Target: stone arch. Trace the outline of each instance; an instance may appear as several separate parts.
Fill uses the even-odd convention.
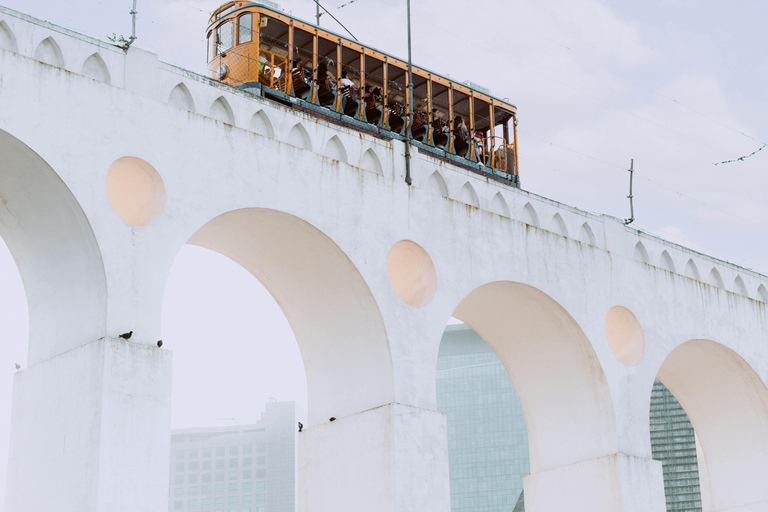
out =
[[[18,46],[16,38],[13,32],[10,28],[5,22],[0,20],[0,49],[7,50],[18,54]]]
[[[111,83],[109,70],[105,62],[99,53],[95,53],[88,57],[85,61],[82,68],[81,73],[82,74],[95,80],[107,84]]]
[[[708,277],[707,282],[709,284],[720,288],[725,289],[724,281],[720,273],[716,267],[712,267]]]
[[[272,124],[266,112],[262,109],[255,113],[252,117],[249,124],[249,130],[260,135],[271,138],[274,138],[274,132]]]
[[[428,180],[425,188],[430,191],[438,194],[445,198],[449,197],[448,189],[445,181],[439,171],[434,171],[430,176]]]
[[[510,215],[510,210],[508,205],[506,201],[499,191],[493,197],[491,203],[490,210],[495,213],[502,216],[509,217]]]
[[[364,152],[361,160],[360,167],[380,175],[383,175],[383,169],[380,161],[373,148],[370,148]]]
[[[231,107],[226,99],[222,95],[212,103],[209,112],[209,117],[226,124],[234,125],[234,114]]]
[[[308,151],[312,151],[312,145],[311,140],[304,126],[300,123],[296,123],[291,129],[288,135],[287,142],[292,145]]]
[[[738,294],[747,297],[749,297],[748,289],[747,289],[746,285],[741,277],[737,275],[734,280],[734,284],[733,291]]]
[[[657,378],[672,392],[687,414],[696,432],[704,460],[699,462],[704,510],[756,510],[768,507],[768,442],[768,389],[748,363],[732,350],[712,340],[691,340],[675,348],[668,356],[659,370]],[[706,468],[702,475],[702,467]]]
[[[596,246],[596,239],[594,234],[591,228],[587,222],[584,222],[581,227],[578,236],[578,240],[589,245]]]
[[[342,163],[348,163],[348,159],[346,150],[343,144],[337,135],[335,135],[330,138],[325,147],[324,153],[327,157],[338,161]]]
[[[689,259],[686,264],[685,269],[685,275],[690,278],[696,280],[701,281],[701,277],[698,268],[693,260]]]
[[[634,249],[634,258],[639,261],[648,264],[651,262],[650,257],[645,247],[642,242],[638,241]]]
[[[531,473],[535,474],[602,457],[617,452],[618,444],[612,401],[606,378],[591,344],[575,320],[553,299],[538,289],[521,283],[499,281],[483,285],[475,289],[460,302],[452,315],[476,331],[496,353],[508,371],[520,398],[528,425]]]
[[[189,90],[183,82],[179,82],[170,92],[168,100],[168,104],[175,107],[192,112],[195,112],[195,103]]]
[[[660,256],[659,263],[659,267],[666,270],[670,272],[676,272],[675,264],[667,250],[663,250]]]
[[[52,168],[30,148],[7,132],[0,130],[0,152],[3,156],[3,170],[0,174],[0,233],[18,264],[28,299],[30,323],[28,358],[30,366],[105,335],[106,321],[106,279],[100,251],[89,222],[71,191]]]
[[[216,251],[238,263],[260,281],[281,306],[298,342],[307,377],[309,408],[309,426],[327,422],[330,417],[339,418],[394,402],[394,387],[389,342],[378,306],[364,279],[349,258],[330,238],[308,222],[287,213],[261,208],[247,208],[221,214],[205,224],[189,239],[188,243]]]
[[[768,303],[768,289],[762,284],[758,285],[757,294],[758,300],[759,300],[765,303]]]
[[[470,182],[466,182],[462,187],[458,195],[457,200],[474,207],[478,208],[480,207],[479,198],[477,194],[472,186]]]
[[[568,231],[565,223],[563,219],[559,213],[555,213],[550,223],[550,231],[555,233],[564,237],[568,237]]]
[[[538,216],[533,206],[532,206],[530,202],[523,207],[521,218],[522,222],[535,227],[540,228],[541,226]]]
[[[35,59],[55,67],[64,68],[65,61],[61,50],[58,44],[53,37],[48,37],[39,44],[35,50],[34,55]]]

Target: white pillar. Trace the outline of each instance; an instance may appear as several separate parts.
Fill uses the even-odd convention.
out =
[[[400,404],[390,404],[308,428],[299,434],[299,512],[306,512],[407,512],[450,512],[450,502],[446,418],[442,413]]]
[[[15,375],[12,413],[6,512],[26,512],[52,510],[64,512],[168,512],[171,376],[171,352],[118,339],[103,338],[30,366]]]

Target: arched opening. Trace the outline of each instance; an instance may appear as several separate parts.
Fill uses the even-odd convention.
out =
[[[93,53],[84,63],[81,72],[81,74],[106,84],[110,84],[110,74],[107,66],[102,57],[97,53]]]
[[[581,226],[578,237],[578,240],[589,245],[596,246],[596,241],[595,236],[589,224],[585,222]]]
[[[659,267],[670,272],[674,272],[676,271],[674,262],[668,252],[665,249],[661,254],[659,263]]]
[[[334,135],[334,136],[330,138],[325,147],[324,154],[330,159],[338,161],[342,163],[347,163],[348,161],[347,153],[345,148],[338,136]]]
[[[734,286],[733,291],[736,293],[745,297],[749,297],[749,294],[746,285],[740,275],[735,277],[734,282]]]
[[[370,148],[364,152],[361,160],[360,167],[362,168],[380,175],[383,175],[383,170],[382,165],[379,158],[373,148]]]
[[[288,135],[287,140],[288,144],[310,151],[312,150],[312,145],[311,140],[305,128],[301,123],[298,123],[293,126]]]
[[[7,50],[13,52],[18,53],[18,47],[17,42],[15,36],[10,28],[4,21],[0,21],[0,49]]]
[[[0,177],[0,237],[4,241],[0,285],[4,288],[0,303],[13,298],[13,305],[1,305],[0,322],[3,326],[3,355],[7,365],[2,382],[2,407],[10,403],[11,379],[18,362],[21,374],[13,382],[13,414],[5,414],[0,431],[2,438],[0,456],[3,474],[8,466],[6,506],[10,509],[46,509],[48,494],[39,492],[40,487],[53,489],[61,479],[61,471],[67,472],[68,481],[76,487],[86,480],[83,460],[64,449],[58,438],[40,425],[60,425],[57,436],[78,431],[80,418],[70,421],[84,401],[71,386],[82,375],[71,375],[61,368],[62,354],[68,354],[105,336],[106,322],[106,280],[100,252],[89,222],[75,197],[56,172],[29,147],[9,133],[0,130],[0,154],[2,158]],[[68,438],[73,452],[88,443]],[[19,276],[11,266],[9,253],[16,263],[26,299],[19,288]],[[40,464],[40,453],[45,453],[46,463]],[[59,500],[66,491],[55,494]],[[24,322],[28,307],[29,322]],[[24,484],[35,481],[35,487]]]
[[[559,213],[555,213],[550,223],[550,229],[552,232],[564,237],[568,237],[568,231],[565,223],[563,219]]]
[[[480,206],[479,199],[477,193],[469,182],[467,182],[461,187],[457,200],[477,208],[481,207]]]
[[[715,266],[710,271],[707,281],[707,283],[713,286],[720,288],[725,289],[724,281],[720,273]]]
[[[462,321],[481,337],[496,354],[511,378],[520,401],[527,425],[530,475],[525,478],[526,501],[530,500],[534,509],[554,510],[565,504],[564,497],[555,491],[573,479],[572,471],[583,462],[601,460],[593,466],[604,464],[607,456],[617,453],[618,445],[613,407],[607,382],[590,342],[573,318],[553,299],[536,288],[516,282],[494,282],[478,287],[464,298],[452,315]],[[579,497],[579,506],[594,506],[593,510],[613,510],[597,497],[606,492],[600,478],[590,476],[589,480],[594,487]]]
[[[253,115],[249,124],[249,130],[260,135],[271,138],[274,138],[274,132],[272,124],[266,112],[262,109]]]
[[[692,259],[689,259],[686,264],[685,269],[685,275],[690,278],[696,280],[701,281],[701,277],[698,268]]]
[[[178,83],[171,91],[167,102],[172,106],[195,113],[195,105],[191,93],[184,83]]]
[[[657,379],[667,387],[679,402],[689,417],[698,439],[703,460],[699,460],[702,501],[703,510],[715,512],[730,510],[759,510],[768,507],[768,454],[768,389],[748,363],[734,351],[716,342],[708,340],[691,340],[675,348],[666,358],[659,370]]]
[[[493,197],[490,208],[491,208],[491,211],[501,216],[508,217],[510,216],[510,210],[508,205],[506,201],[499,191]]]
[[[277,372],[281,364],[270,351],[279,345],[302,362],[293,365],[291,376],[282,375],[282,387],[306,388],[307,418],[299,435],[295,423],[287,425],[286,436],[297,436],[299,468],[283,468],[293,475],[298,473],[298,487],[304,479],[317,479],[319,473],[331,474],[334,470],[310,469],[351,463],[343,453],[320,454],[317,446],[323,447],[330,429],[341,428],[348,422],[358,421],[358,415],[393,403],[394,393],[391,357],[385,328],[376,303],[364,280],[345,253],[327,236],[304,220],[279,211],[257,208],[250,208],[223,213],[202,226],[187,242],[194,247],[183,249],[177,259],[195,251],[208,261],[225,256],[233,279],[244,282],[246,273],[253,277],[253,286],[269,297],[266,301],[243,300],[244,304],[213,311],[224,322],[234,323],[238,316],[249,315],[243,325],[247,332],[232,343],[225,339],[219,344],[210,338],[219,334],[230,337],[239,336],[224,324],[220,330],[198,327],[199,318],[183,310],[180,314],[186,332],[167,333],[164,319],[164,346],[179,352],[173,364],[188,364],[186,369],[174,369],[174,373],[189,379],[221,378],[225,383],[219,389],[252,404],[259,403],[253,388],[258,385],[250,373]],[[220,484],[227,500],[230,486],[242,494],[244,485],[248,485],[250,499],[265,494],[254,490],[259,486],[271,486],[257,471],[263,467],[256,454],[246,456],[241,451],[231,456],[227,453],[226,467],[217,471],[215,451],[210,460],[214,467],[204,472],[196,462],[171,460],[172,501],[178,488],[186,511],[187,499],[202,503],[201,478],[213,479],[204,484],[209,492]],[[192,409],[203,402],[216,403],[216,397],[204,395],[212,386],[203,382],[182,391],[174,389],[174,406]],[[197,342],[206,345],[211,355],[207,357],[195,353],[187,337],[202,336]],[[202,293],[212,293],[214,303],[224,300],[227,291],[208,288]],[[268,326],[276,322],[282,327],[273,336]],[[164,309],[172,312],[173,304],[167,296]],[[226,402],[235,408],[239,401],[228,396]],[[342,496],[339,502],[355,501],[355,496]],[[218,417],[225,412],[220,409],[207,415]],[[321,485],[304,488],[319,493]],[[190,486],[199,496],[189,498]],[[266,442],[267,468],[270,447]],[[247,458],[253,469],[243,467]],[[208,498],[216,505],[214,491]],[[191,484],[188,479],[194,474],[196,481]],[[263,390],[261,400],[271,391]],[[266,499],[271,499],[267,488]]]
[[[220,97],[212,103],[209,113],[209,117],[221,122],[232,125],[234,125],[234,114],[227,100],[223,97]]]
[[[64,68],[64,58],[59,46],[53,38],[54,37],[48,37],[39,44],[35,50],[34,57],[37,60],[55,67]]]
[[[638,261],[643,263],[650,264],[650,257],[645,247],[641,242],[637,242],[634,249],[634,258]]]
[[[537,214],[534,208],[530,203],[526,203],[523,209],[521,217],[522,222],[535,227],[541,227],[541,225]]]
[[[444,180],[439,171],[434,171],[427,180],[426,189],[441,196],[445,198],[449,197],[447,186]]]

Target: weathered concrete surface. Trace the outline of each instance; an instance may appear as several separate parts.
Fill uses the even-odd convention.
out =
[[[167,435],[169,359],[141,359],[159,337],[162,298],[169,269],[184,243],[197,243],[233,258],[261,280],[278,301],[295,332],[309,378],[309,421],[301,442],[303,507],[326,502],[329,492],[344,489],[342,510],[358,510],[376,496],[374,511],[447,510],[449,504],[444,421],[435,411],[435,369],[441,334],[451,314],[467,322],[490,343],[509,371],[525,410],[531,442],[531,473],[526,482],[526,500],[534,512],[568,511],[663,511],[663,486],[659,465],[650,461],[649,406],[652,384],[657,375],[675,393],[697,429],[709,476],[706,510],[765,510],[768,460],[768,337],[766,277],[641,233],[610,217],[589,214],[442,163],[417,151],[413,164],[413,187],[404,185],[403,143],[378,139],[329,124],[279,104],[235,90],[159,61],[156,56],[132,47],[127,55],[111,46],[0,8],[4,32],[0,52],[0,229],[23,275],[31,314],[30,367],[17,376],[8,511],[53,509],[37,491],[72,486],[57,498],[56,509],[106,512],[164,510],[167,490],[146,485],[147,474],[166,485],[167,452],[158,439]],[[107,170],[126,155],[149,163],[162,178],[164,207],[157,218],[143,228],[126,223],[113,211],[106,190]],[[437,279],[433,297],[420,308],[401,302],[390,284],[386,261],[391,248],[403,239],[417,243],[429,256]],[[614,355],[605,336],[606,313],[617,304],[632,312],[645,334],[638,365],[625,366]],[[57,464],[39,465],[42,447],[55,452]],[[106,496],[134,493],[116,509]],[[113,341],[118,333],[136,331],[129,343]],[[137,457],[147,445],[156,448],[156,457]],[[137,408],[136,423],[122,423],[133,406]],[[736,425],[748,436],[725,436]],[[121,374],[119,391],[111,384]]]

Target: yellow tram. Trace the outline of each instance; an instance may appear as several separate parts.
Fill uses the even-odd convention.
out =
[[[375,126],[381,134],[403,137],[407,126],[408,67],[406,62],[293,17],[263,4],[247,1],[226,2],[212,14],[207,32],[207,60],[214,79],[242,89],[261,89],[266,96],[279,100],[282,96],[312,107],[316,113],[331,111],[339,114],[339,119],[354,119],[356,126]],[[459,83],[413,65],[414,119],[410,128],[412,138],[419,147],[494,177],[500,177],[519,185],[517,158],[516,107],[465,83]]]

